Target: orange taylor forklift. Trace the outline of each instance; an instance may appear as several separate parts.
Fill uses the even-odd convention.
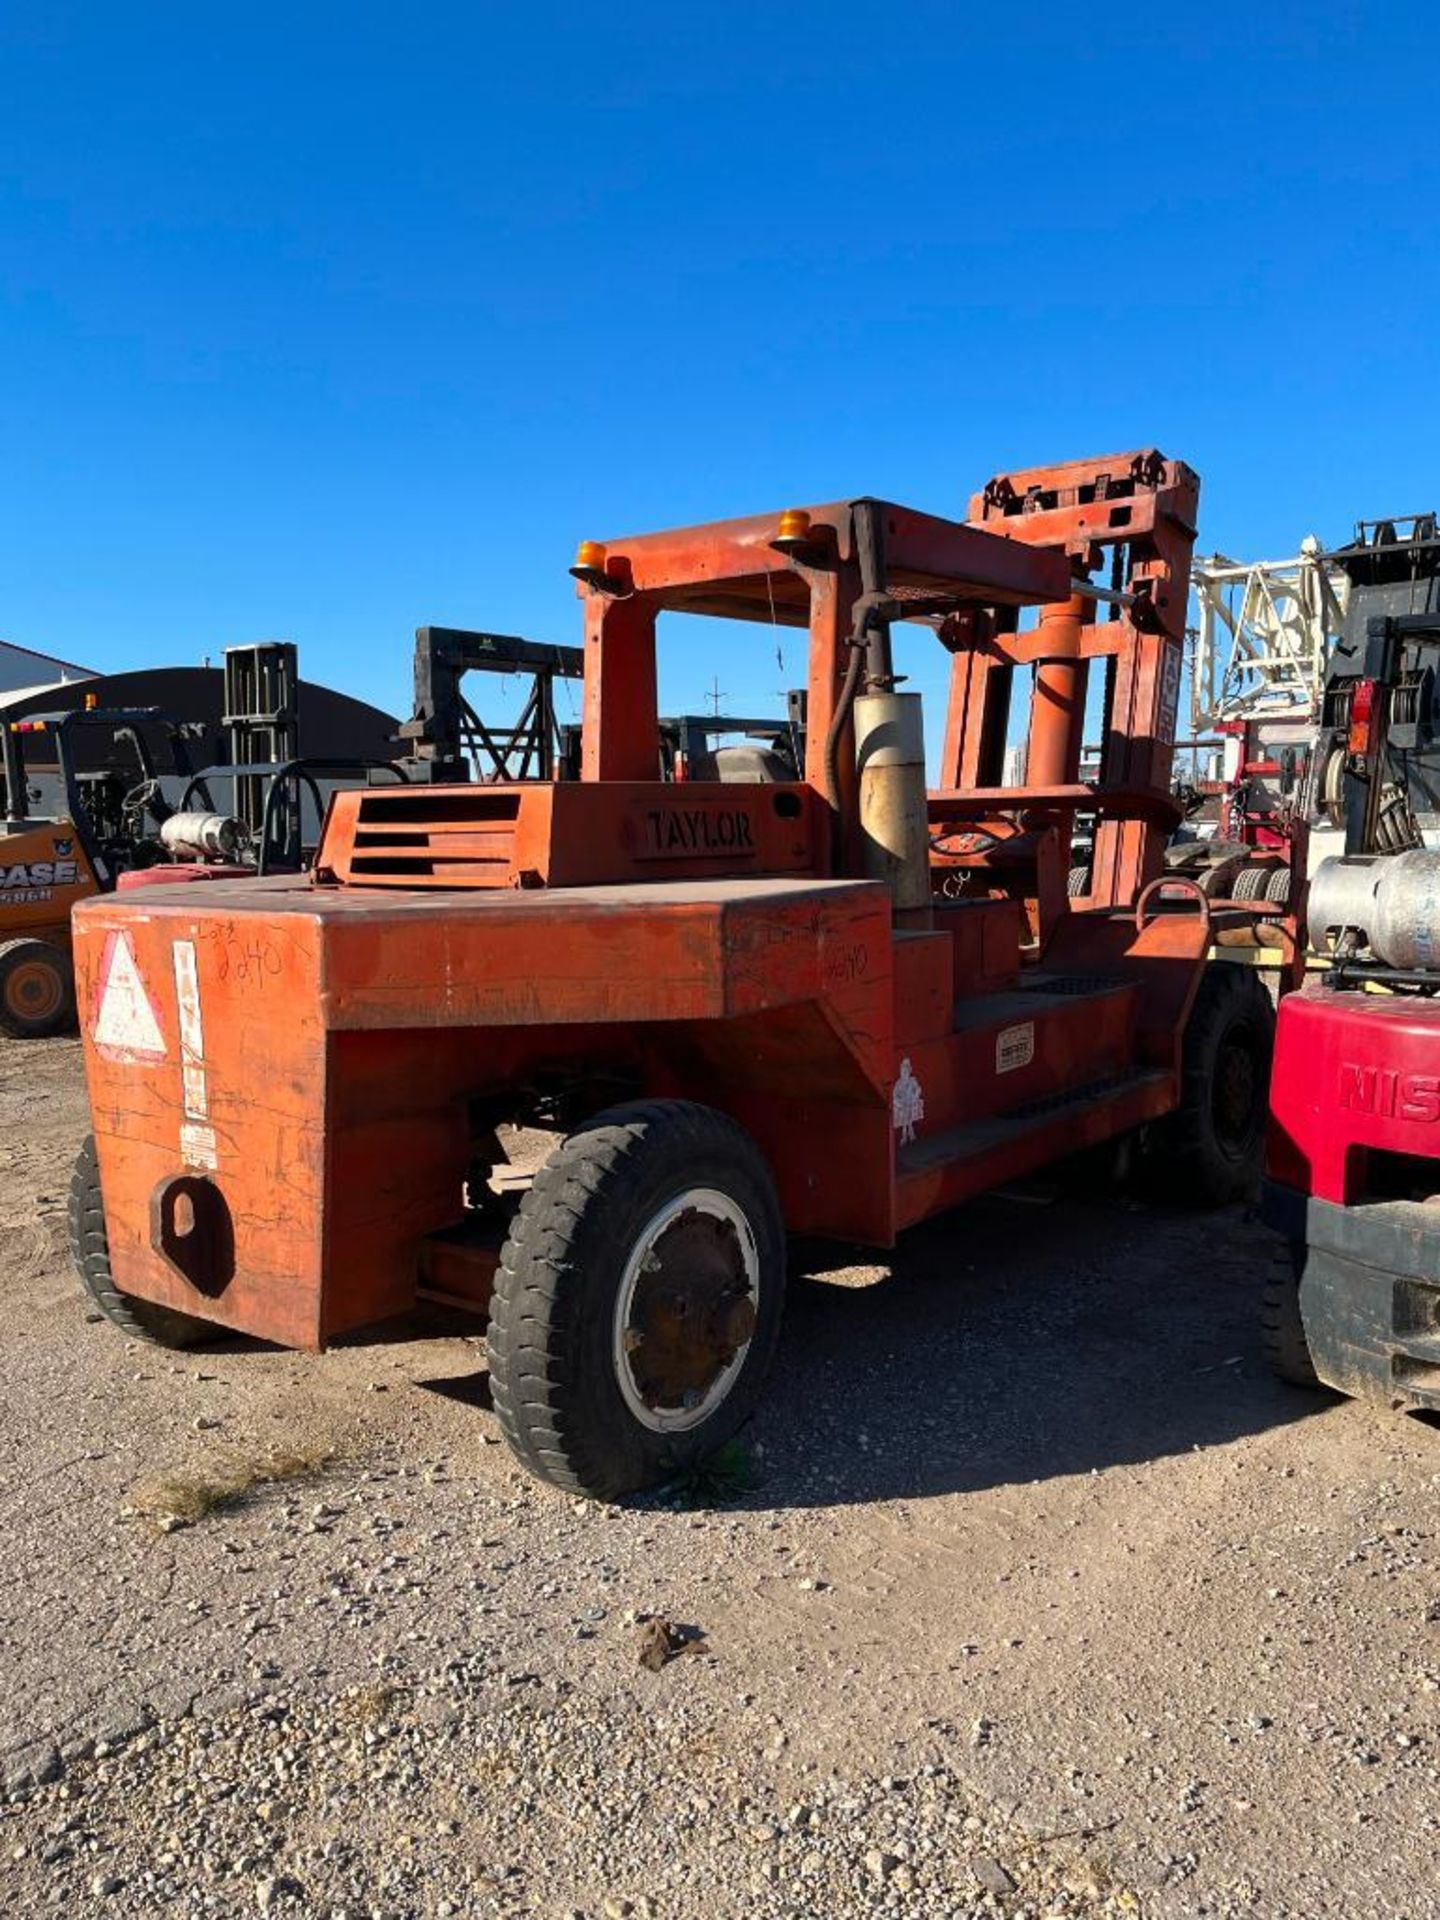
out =
[[[71,1220],[77,1263],[93,1298],[126,1330],[178,1341],[218,1326],[311,1350],[436,1295],[485,1318],[495,1408],[510,1444],[529,1469],[563,1488],[608,1498],[661,1480],[723,1443],[754,1407],[777,1342],[790,1233],[891,1246],[906,1227],[1065,1155],[1142,1131],[1147,1159],[1195,1201],[1232,1198],[1256,1173],[1272,1027],[1271,1003],[1250,968],[1206,959],[1220,935],[1295,943],[1294,903],[1218,899],[1163,869],[1197,479],[1184,464],[1147,451],[997,477],[959,523],[868,497],[580,547],[574,569],[585,618],[581,779],[337,792],[312,874],[89,900],[75,914],[75,951],[94,1130],[75,1171]],[[656,625],[662,610],[809,630],[804,777],[665,783],[657,765]],[[890,640],[896,622],[918,623],[952,660],[940,785],[926,792],[919,695],[899,687]],[[495,1190],[499,1127],[549,1126],[559,1142],[518,1201]],[[1000,784],[1016,696],[1027,702],[1028,784]],[[1105,744],[1098,779],[1077,778],[1091,673]],[[1077,819],[1094,847],[1085,894],[1067,892]]]

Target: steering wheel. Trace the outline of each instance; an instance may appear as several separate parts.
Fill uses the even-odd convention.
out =
[[[161,792],[158,779],[150,778],[140,782],[125,792],[121,799],[120,804],[122,814],[136,819],[138,825],[143,825],[145,813],[152,808],[154,802]]]

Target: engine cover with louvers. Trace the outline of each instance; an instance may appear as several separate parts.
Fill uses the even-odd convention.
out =
[[[315,862],[314,877],[320,884],[384,887],[510,888],[574,886],[712,876],[828,875],[828,812],[812,789],[802,783],[752,786],[721,783],[538,782],[512,785],[398,786],[335,793]]]

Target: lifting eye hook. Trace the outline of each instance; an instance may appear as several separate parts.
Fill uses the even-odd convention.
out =
[[[1144,932],[1149,923],[1145,912],[1152,900],[1159,898],[1164,890],[1178,888],[1193,894],[1197,900],[1202,924],[1208,939],[1212,914],[1210,901],[1198,883],[1192,877],[1181,875],[1162,875],[1149,882],[1137,899],[1134,910],[1134,917],[1137,934]]]

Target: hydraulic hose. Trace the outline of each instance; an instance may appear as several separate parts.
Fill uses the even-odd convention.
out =
[[[880,503],[868,498],[853,502],[854,531],[862,592],[854,604],[849,658],[845,675],[826,738],[823,763],[826,798],[837,815],[840,807],[838,757],[840,742],[851,716],[863,673],[869,690],[891,685],[892,676],[888,616],[895,607],[885,592],[885,567]]]
[[[854,504],[854,525],[862,591],[853,612],[853,642],[864,649],[867,657],[866,691],[885,689],[892,678],[889,618],[894,608],[886,593],[886,568],[880,503],[866,498]]]
[[[865,661],[865,646],[863,640],[852,634],[850,656],[845,676],[826,737],[823,762],[826,799],[838,815],[840,805],[838,757],[840,742],[851,715]]]

